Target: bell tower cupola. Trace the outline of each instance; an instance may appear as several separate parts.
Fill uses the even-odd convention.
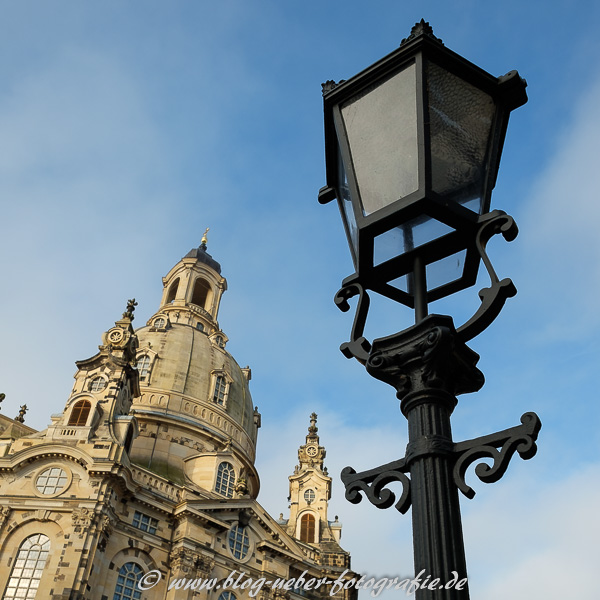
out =
[[[153,316],[151,320],[159,319],[158,325],[162,324],[161,317],[172,322],[184,323],[195,327],[210,334],[219,329],[217,320],[219,307],[222,295],[227,288],[227,282],[221,275],[221,266],[207,251],[207,228],[201,240],[200,246],[187,253],[169,272],[163,279],[163,292],[159,312]]]

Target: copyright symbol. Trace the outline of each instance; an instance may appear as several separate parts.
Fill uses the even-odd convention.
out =
[[[152,570],[142,576],[138,582],[137,587],[141,590],[147,590],[152,588],[157,585],[160,581],[162,576],[159,570]]]

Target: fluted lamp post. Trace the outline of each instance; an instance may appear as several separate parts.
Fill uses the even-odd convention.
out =
[[[323,83],[327,185],[318,192],[321,204],[337,199],[356,272],[344,280],[335,300],[342,311],[350,310],[349,299],[359,296],[350,340],[341,346],[342,353],[363,363],[370,374],[394,386],[408,424],[409,441],[404,458],[359,474],[348,466],[342,474],[348,500],[358,504],[364,495],[379,508],[394,506],[404,514],[412,504],[415,570],[431,576],[427,586],[417,591],[418,599],[468,599],[468,586],[444,587],[456,574],[467,577],[458,490],[471,499],[475,492],[465,483],[465,472],[472,463],[487,456],[493,464],[479,463],[474,472],[485,483],[500,480],[515,452],[526,460],[535,454],[540,421],[534,413],[523,414],[520,426],[472,440],[454,443],[449,420],[459,394],[478,391],[485,379],[476,366],[479,356],[465,344],[490,325],[516,290],[510,279],[499,280],[486,253],[486,244],[493,235],[501,233],[508,242],[517,236],[514,220],[499,209],[490,212],[491,191],[494,187],[510,112],[527,102],[526,83],[515,70],[498,79],[445,47],[425,21],[419,22],[398,49],[347,81]],[[369,304],[368,289],[415,309],[415,325],[394,335],[369,342],[363,335]],[[428,314],[429,303],[474,285],[482,261],[492,284],[480,291],[481,305],[472,318],[456,329],[451,316]],[[386,486],[395,480],[403,483],[400,499]]]

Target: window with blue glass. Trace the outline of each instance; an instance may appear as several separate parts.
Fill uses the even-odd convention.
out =
[[[234,467],[228,462],[221,462],[218,468],[215,486],[215,491],[229,498],[233,498],[235,475]]]
[[[148,532],[152,534],[156,533],[158,525],[158,520],[138,511],[135,511],[133,521],[133,526],[145,532]]]
[[[131,562],[125,564],[120,568],[114,593],[113,600],[140,600],[142,592],[137,585],[143,574],[143,570],[138,564]]]
[[[232,527],[230,531],[228,540],[230,549],[234,557],[238,559],[242,559],[246,557],[249,551],[250,543],[249,534],[248,536],[247,528],[237,524]]]

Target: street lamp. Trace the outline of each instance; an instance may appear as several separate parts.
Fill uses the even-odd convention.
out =
[[[498,79],[445,47],[425,21],[419,22],[397,49],[348,81],[323,83],[327,185],[318,192],[321,204],[337,199],[356,272],[344,280],[335,300],[343,311],[349,310],[349,298],[360,296],[350,341],[340,346],[346,357],[357,357],[371,375],[394,386],[408,422],[409,441],[405,458],[359,474],[349,467],[342,472],[348,500],[360,503],[363,492],[377,507],[386,508],[396,502],[395,494],[385,486],[399,480],[404,488],[395,508],[405,513],[412,503],[415,568],[439,579],[441,588],[429,587],[418,591],[417,598],[468,598],[468,589],[444,589],[453,572],[467,576],[457,489],[471,498],[475,494],[464,479],[467,468],[482,457],[492,458],[492,465],[481,463],[474,472],[485,482],[498,481],[516,451],[526,460],[535,454],[540,421],[535,413],[524,414],[520,426],[470,441],[453,443],[449,419],[459,394],[477,391],[485,380],[476,366],[479,356],[465,345],[495,320],[507,298],[517,293],[510,279],[499,280],[486,253],[486,244],[493,235],[501,233],[508,242],[518,235],[513,219],[500,210],[490,211],[491,192],[495,184],[510,111],[526,103],[525,82],[515,70]],[[371,343],[363,335],[369,304],[368,289],[415,309],[415,326]],[[481,305],[472,318],[456,329],[450,316],[428,315],[428,304],[475,284],[482,260],[492,284],[480,291]]]

